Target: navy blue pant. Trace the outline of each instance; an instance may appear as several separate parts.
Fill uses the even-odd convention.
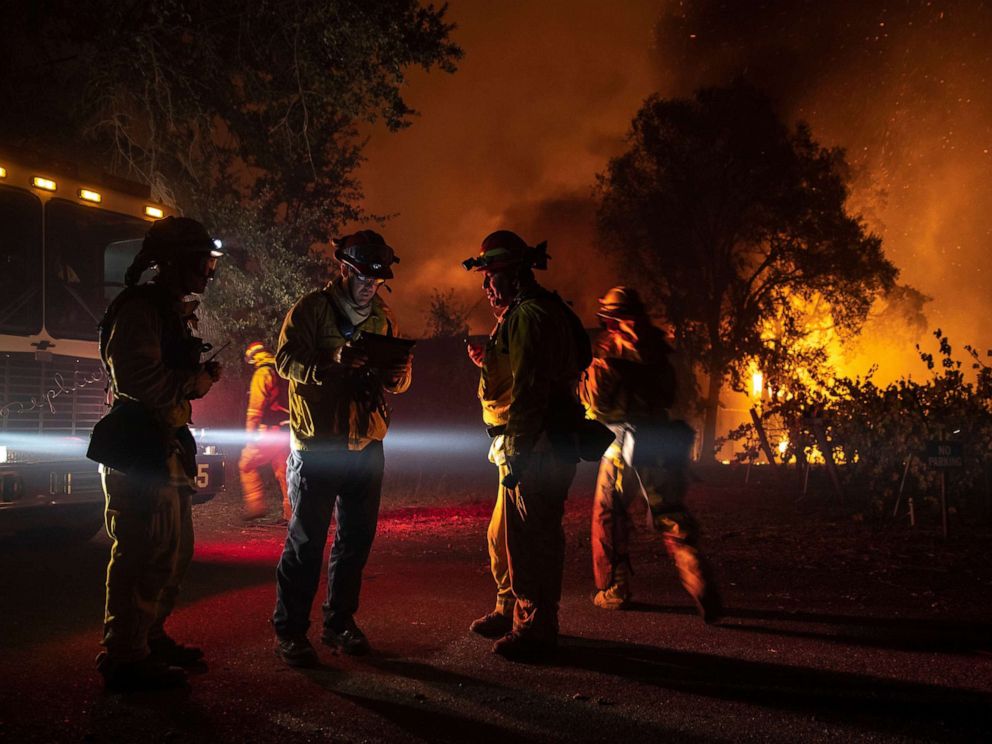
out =
[[[273,621],[276,634],[282,638],[304,635],[309,628],[311,607],[318,587],[325,544],[332,515],[337,525],[328,563],[328,596],[323,606],[325,627],[339,632],[345,628],[358,608],[363,569],[368,558],[376,531],[384,466],[382,442],[373,442],[361,451],[306,452],[294,451],[289,458],[287,472],[287,490],[293,513],[289,523],[284,550],[277,567],[277,595]]]

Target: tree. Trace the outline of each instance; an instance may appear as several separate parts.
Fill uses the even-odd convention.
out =
[[[780,120],[768,98],[740,80],[727,87],[700,90],[692,100],[650,97],[634,118],[626,152],[613,160],[598,180],[599,203],[597,228],[601,247],[615,260],[621,275],[661,308],[674,328],[677,344],[708,379],[703,399],[703,457],[712,458],[720,393],[726,380],[739,389],[753,362],[772,372],[796,366],[791,355],[811,331],[813,314],[843,338],[858,332],[875,298],[893,286],[898,273],[883,253],[881,240],[845,210],[848,174],[843,150],[822,148],[802,122],[790,129]],[[816,363],[816,350],[807,347],[809,363]]]
[[[380,120],[392,131],[409,125],[413,112],[400,95],[408,67],[452,71],[462,51],[448,38],[453,26],[445,21],[446,6],[421,5],[415,0],[392,0],[368,3],[357,0],[100,0],[85,3],[51,0],[44,3],[15,3],[5,10],[5,42],[0,47],[0,100],[4,101],[0,140],[104,167],[109,172],[150,185],[155,198],[199,219],[228,242],[261,249],[260,236],[273,237],[268,256],[255,252],[253,271],[235,267],[226,273],[238,277],[238,292],[214,291],[209,306],[219,317],[239,317],[246,298],[260,309],[284,312],[287,282],[297,295],[321,278],[311,272],[293,273],[276,282],[269,274],[293,260],[281,256],[287,250],[306,258],[313,244],[323,242],[345,223],[367,217],[360,206],[361,190],[355,176],[365,138],[360,129]]]
[[[446,291],[435,289],[432,293],[429,306],[425,313],[427,321],[427,338],[462,338],[468,336],[469,328],[467,318],[469,311],[464,304],[455,300],[453,288]]]

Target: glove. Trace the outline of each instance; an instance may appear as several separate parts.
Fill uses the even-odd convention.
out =
[[[332,357],[333,363],[343,367],[353,369],[357,369],[365,366],[368,361],[367,355],[354,347],[348,342],[334,350]]]

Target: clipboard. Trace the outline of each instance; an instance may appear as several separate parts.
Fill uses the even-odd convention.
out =
[[[367,357],[369,366],[378,369],[389,369],[406,363],[416,342],[413,340],[362,331],[352,339],[351,344],[354,348],[363,352]]]

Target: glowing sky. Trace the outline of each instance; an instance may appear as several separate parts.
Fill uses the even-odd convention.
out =
[[[820,143],[847,147],[854,170],[852,205],[884,239],[887,253],[902,271],[901,279],[935,298],[927,310],[931,326],[942,326],[956,340],[992,346],[990,245],[992,241],[992,60],[992,10],[985,2],[878,2],[782,0],[763,2],[690,2],[633,0],[615,3],[563,0],[490,2],[454,0],[448,16],[459,25],[453,36],[467,52],[456,75],[411,75],[405,98],[421,113],[411,128],[398,134],[372,133],[362,174],[369,211],[395,215],[382,230],[403,256],[391,301],[408,333],[420,332],[430,289],[454,287],[469,305],[479,299],[478,277],[464,273],[457,262],[476,251],[482,236],[499,227],[515,228],[532,243],[547,238],[553,261],[542,282],[563,292],[591,323],[595,298],[613,282],[606,259],[593,249],[591,189],[610,156],[620,152],[628,123],[645,97],[656,90],[665,95],[687,95],[700,84],[722,83],[741,73],[771,93],[788,117],[807,119]],[[475,308],[473,330],[485,330],[490,325],[485,307]]]

